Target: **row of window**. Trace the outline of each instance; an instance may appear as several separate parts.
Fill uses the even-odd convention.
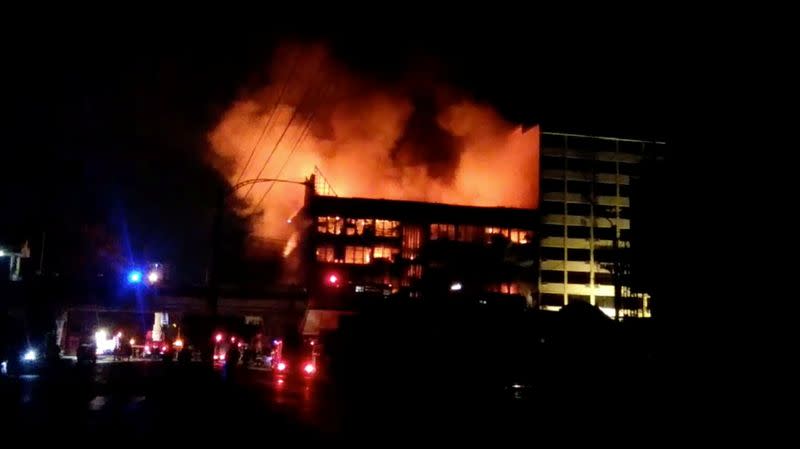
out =
[[[317,217],[317,232],[325,234],[332,234],[339,235],[344,233],[346,235],[374,235],[380,237],[398,237],[399,233],[400,225],[399,221],[378,219],[357,219],[326,216],[321,217]]]
[[[620,141],[587,137],[568,136],[547,134],[543,133],[540,140],[540,144],[542,148],[555,148],[559,149],[568,148],[575,151],[590,154],[598,152],[616,152],[628,154],[642,154],[655,145],[647,143],[641,142]]]
[[[409,260],[414,260],[418,255],[422,240],[422,229],[417,226],[404,226],[402,240],[402,257]]]
[[[570,284],[577,284],[590,285],[590,272],[578,272],[566,271],[566,281]],[[564,283],[565,277],[565,272],[561,271],[541,270],[541,279],[543,283]],[[613,285],[613,275],[610,273],[605,273],[595,272],[595,285]]]
[[[552,224],[546,224],[542,226],[541,233],[542,237],[562,237],[587,239],[591,238],[592,231],[590,227],[586,226],[567,226]],[[614,229],[609,227],[603,228],[599,227],[595,227],[593,232],[595,240],[614,240]],[[628,230],[624,229],[620,231],[620,240],[628,240]]]
[[[322,245],[316,248],[316,260],[324,262],[355,264],[369,264],[374,259],[384,259],[390,261],[395,260],[400,251],[398,248],[385,245],[375,245],[374,247],[360,246],[346,246],[340,249],[330,245]]]
[[[620,218],[631,219],[631,211],[630,207],[618,206],[592,206],[587,203],[568,203],[566,206],[566,214],[571,215],[589,217],[593,212],[595,217],[604,217],[615,218],[618,212]],[[558,214],[560,215],[565,213],[565,203],[558,201],[543,201],[540,207],[540,211],[544,214]]]
[[[520,294],[520,289],[519,284],[514,282],[506,282],[488,286],[486,290],[490,292],[500,293],[505,294]]]
[[[490,244],[496,236],[501,236],[513,243],[522,244],[526,244],[531,242],[534,234],[528,230],[493,227],[482,227],[470,225],[436,224],[430,224],[430,240],[448,240],[468,242],[474,242],[483,241]]]
[[[556,294],[542,293],[540,296],[541,303],[545,306],[564,306],[564,295],[560,294]],[[614,296],[595,296],[595,305],[599,307],[610,308],[614,307]],[[571,295],[566,296],[569,302],[583,301],[590,304],[591,297],[587,295]]]
[[[604,246],[595,247],[594,260],[599,263],[612,263],[614,260],[614,250],[610,247]],[[567,248],[566,260],[571,261],[589,262],[591,259],[590,249],[583,249]],[[564,260],[564,249],[557,247],[541,247],[540,252],[541,258],[545,260],[553,260],[560,261]]]
[[[532,232],[527,230],[493,227],[483,227],[471,225],[437,224],[430,224],[430,240],[448,240],[468,242],[484,241],[490,244],[493,237],[501,235],[513,243],[524,244],[530,243],[533,237]],[[356,219],[326,216],[317,217],[317,232],[323,234],[344,235],[373,235],[379,237],[400,237],[400,221],[377,219]],[[420,228],[415,226],[408,226],[403,231],[403,245],[404,257],[411,259],[415,258],[422,242],[422,233]]]
[[[541,168],[551,170],[561,170],[565,169],[575,171],[590,173],[620,174],[625,175],[636,175],[639,171],[639,164],[624,162],[605,161],[601,160],[563,158],[551,156],[543,156],[541,159]]]
[[[625,198],[630,197],[631,194],[630,185],[625,184],[603,183],[599,182],[591,183],[589,179],[585,181],[567,180],[565,185],[565,180],[551,179],[541,179],[542,192],[546,193],[550,192],[557,193],[562,193],[566,190],[569,193],[574,193],[584,195],[583,199],[587,201],[592,195],[597,196],[617,196],[617,189],[619,189],[619,196]]]

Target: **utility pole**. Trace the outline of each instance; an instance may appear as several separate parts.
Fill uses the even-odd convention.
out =
[[[621,267],[619,249],[619,239],[617,229],[617,225],[614,223],[611,228],[613,233],[613,264],[614,298],[615,318],[616,322],[620,320],[621,296]]]
[[[228,193],[224,190],[220,189],[216,199],[215,210],[212,227],[212,234],[211,251],[209,265],[207,272],[207,276],[209,300],[209,308],[212,315],[213,322],[216,322],[218,317],[218,309],[219,287],[218,283],[219,271],[219,265],[218,260],[221,249],[222,229],[224,217],[225,203]]]

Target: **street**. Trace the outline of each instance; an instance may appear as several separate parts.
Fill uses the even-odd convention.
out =
[[[267,372],[242,370],[232,379],[220,371],[198,364],[186,366],[166,365],[159,362],[122,362],[99,364],[93,367],[77,368],[70,363],[42,374],[0,378],[2,401],[11,420],[6,428],[28,441],[50,438],[55,432],[72,440],[120,440],[126,443],[151,441],[155,437],[188,441],[213,440],[245,441],[293,438],[314,441],[335,432],[335,423],[330,417],[323,419],[324,403],[316,387],[289,379],[280,382]]]
[[[469,439],[474,437],[513,438],[533,432],[539,436],[556,435],[569,428],[609,431],[614,414],[622,412],[624,426],[615,438],[632,439],[643,429],[640,421],[647,411],[628,403],[572,394],[563,388],[550,389],[548,395],[524,385],[514,385],[507,398],[489,398],[454,378],[451,385],[425,385],[425,375],[410,379],[403,385],[376,380],[358,391],[336,388],[325,377],[309,383],[301,379],[277,379],[267,371],[239,369],[232,378],[223,371],[197,363],[186,366],[156,362],[127,362],[98,364],[94,367],[80,368],[68,363],[39,375],[1,376],[2,401],[8,412],[6,436],[15,434],[27,441],[44,441],[56,434],[70,441],[82,441],[91,445],[117,441],[127,444],[154,441],[197,442],[201,441],[240,442],[288,442],[296,444],[338,441],[413,440],[422,434],[445,438]],[[578,439],[588,434],[577,432]]]

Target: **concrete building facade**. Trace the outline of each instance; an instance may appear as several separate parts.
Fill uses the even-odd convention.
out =
[[[628,265],[631,236],[632,204],[632,185],[639,174],[642,161],[662,151],[664,143],[660,142],[549,132],[542,132],[540,150],[541,169],[540,192],[541,223],[538,291],[540,309],[556,310],[572,301],[581,300],[597,306],[608,315],[650,317],[648,295],[627,284],[629,269]]]

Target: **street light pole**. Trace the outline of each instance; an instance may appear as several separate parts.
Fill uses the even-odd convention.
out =
[[[218,315],[219,289],[219,255],[221,251],[221,246],[225,206],[227,199],[238,190],[245,186],[268,182],[294,184],[313,187],[312,179],[301,181],[272,178],[255,178],[240,182],[227,189],[221,189],[216,200],[212,231],[212,243],[207,282],[208,282],[209,306],[210,310],[215,322]]]

